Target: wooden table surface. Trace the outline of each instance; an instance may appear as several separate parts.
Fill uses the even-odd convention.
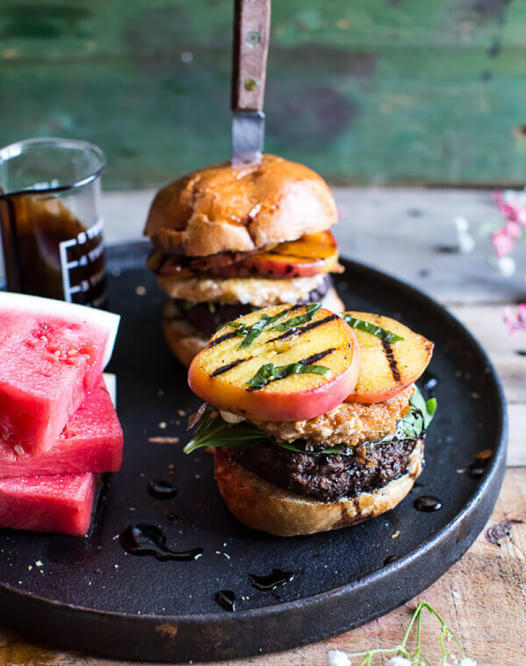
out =
[[[437,582],[420,596],[436,608],[459,635],[468,653],[481,666],[520,666],[526,662],[526,331],[511,337],[502,321],[503,308],[526,294],[521,271],[526,272],[526,243],[515,253],[518,269],[516,276],[504,277],[486,260],[491,251],[486,232],[490,223],[500,221],[489,192],[480,190],[451,190],[347,188],[334,190],[344,220],[335,228],[342,254],[380,268],[419,287],[451,310],[474,334],[486,349],[499,372],[508,402],[509,426],[508,468],[500,498],[486,528],[466,555]],[[326,664],[328,649],[356,651],[399,644],[417,599],[365,626],[319,643],[283,653],[230,662],[231,666],[242,664],[258,666],[301,666]],[[105,194],[103,202],[106,218],[108,243],[136,240],[140,235],[152,191]],[[57,651],[50,647],[34,645],[0,626],[0,664],[55,664],[80,663],[87,665],[120,663]],[[469,221],[477,242],[472,254],[454,252],[456,241],[454,218],[461,214]],[[438,665],[438,630],[430,618],[424,624],[424,645],[436,646],[430,652]],[[488,538],[487,529],[500,524],[500,538]]]

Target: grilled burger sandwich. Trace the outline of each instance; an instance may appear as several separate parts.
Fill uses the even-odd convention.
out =
[[[352,525],[394,508],[408,493],[422,470],[425,433],[436,406],[434,399],[426,401],[414,384],[431,360],[433,343],[393,319],[368,313],[346,312],[342,318],[318,304],[288,306],[278,305],[244,315],[220,328],[201,352],[193,360],[189,370],[189,386],[205,402],[190,422],[198,427],[184,451],[189,453],[201,447],[214,447],[216,480],[222,497],[233,515],[247,526],[279,536],[309,534]]]
[[[329,229],[337,220],[337,209],[329,188],[321,177],[305,166],[270,155],[264,155],[261,164],[233,168],[230,163],[204,168],[175,181],[158,192],[151,206],[144,232],[151,240],[153,248],[147,266],[156,273],[160,285],[169,298],[163,313],[163,329],[170,347],[179,360],[187,366],[221,324],[258,308],[279,304],[295,305],[321,301],[329,309],[342,312],[344,307],[334,288],[330,274],[344,270],[338,262],[338,247]]]

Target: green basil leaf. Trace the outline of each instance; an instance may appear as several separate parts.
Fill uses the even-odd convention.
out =
[[[263,331],[268,324],[270,318],[268,315],[262,315],[260,319],[253,325],[249,328],[242,343],[239,345],[238,349],[248,348]]]
[[[211,446],[212,447],[241,448],[254,444],[256,440],[267,439],[267,436],[260,430],[247,422],[243,422],[235,424],[230,424],[223,420],[218,412],[207,405],[202,417],[198,423],[196,431],[193,437],[186,445],[183,450],[187,454],[192,452],[200,448]]]
[[[177,302],[179,306],[180,306],[182,310],[187,311],[194,308],[197,304],[197,303],[183,299],[179,299]]]
[[[307,305],[305,314],[296,316],[286,321],[274,326],[269,330],[273,331],[286,331],[304,324],[312,320],[312,319],[321,307],[321,303],[316,303]]]
[[[247,326],[246,324],[234,321],[227,322],[224,324],[238,329],[236,333],[245,337],[245,340],[239,345],[238,349],[248,348],[263,331],[264,329],[273,324],[294,309],[295,306],[292,306],[271,317],[265,314],[254,324],[251,326]]]
[[[388,342],[395,342],[402,341],[405,339],[392,332],[374,324],[347,314],[343,316],[344,321],[350,326],[373,335]]]
[[[433,418],[437,407],[437,402],[435,398],[432,398],[426,401],[417,386],[416,390],[411,399],[410,404],[421,414],[423,423],[423,428],[427,429]]]
[[[281,379],[292,374],[318,374],[323,375],[330,370],[328,367],[320,365],[307,365],[300,363],[294,363],[282,366],[274,366],[271,362],[261,366],[254,376],[246,383],[252,390],[256,390],[262,388],[272,381]]]

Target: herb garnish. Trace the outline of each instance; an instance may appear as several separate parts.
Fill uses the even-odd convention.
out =
[[[293,306],[282,311],[272,317],[266,314],[261,315],[260,319],[254,324],[250,326],[240,322],[232,321],[226,322],[224,325],[230,326],[236,329],[237,334],[245,338],[241,343],[237,349],[241,349],[248,348],[261,333],[267,328],[272,331],[285,331],[311,321],[314,316],[321,307],[321,303],[307,304],[305,314],[293,317],[285,322],[275,325],[282,318],[298,307]]]
[[[401,430],[406,436],[415,439],[419,438],[428,427],[433,418],[437,405],[436,399],[432,398],[425,400],[421,392],[417,388],[410,401],[411,409],[409,413],[399,422],[397,430]]]
[[[356,318],[348,314],[344,314],[343,318],[346,323],[353,328],[355,328],[376,336],[377,337],[388,342],[394,342],[403,341],[404,338],[392,332],[370,322],[368,322],[362,319]]]
[[[237,334],[246,337],[239,346],[237,350],[249,347],[254,341],[263,331],[268,326],[273,324],[293,310],[296,306],[292,306],[271,317],[264,313],[257,322],[251,326],[248,326],[244,323],[233,321],[226,322],[224,325],[230,326],[236,329]]]
[[[352,455],[353,449],[343,444],[310,451],[306,449],[304,440],[297,440],[293,442],[278,442],[272,439],[262,431],[247,421],[239,423],[227,423],[220,415],[218,411],[207,405],[202,407],[203,411],[198,421],[198,425],[194,436],[182,450],[187,454],[203,447],[245,448],[258,444],[263,441],[294,452],[317,454],[329,454]],[[377,442],[367,442],[372,446],[386,443],[392,440],[411,439],[418,439],[422,437],[433,418],[437,406],[436,399],[432,398],[426,401],[417,387],[410,401],[411,409],[407,415],[398,422],[395,433],[389,434]]]
[[[264,440],[269,438],[264,432],[247,422],[243,422],[235,424],[228,423],[222,419],[218,412],[211,407],[207,405],[200,419],[194,436],[186,445],[183,450],[187,454],[192,452],[200,448],[209,446],[212,447],[243,448],[257,443],[257,440]]]
[[[178,302],[179,306],[184,310],[187,311],[194,308],[197,304],[197,303],[183,299],[179,299]]]
[[[324,375],[329,371],[328,367],[320,365],[305,365],[300,362],[276,367],[273,363],[269,363],[262,365],[254,376],[245,383],[251,388],[248,390],[256,390],[262,388],[272,381],[281,379],[292,374],[305,374],[303,373]]]
[[[245,448],[258,444],[262,440],[290,451],[302,453],[312,453],[306,450],[306,443],[300,440],[290,443],[273,441],[262,431],[255,426],[246,421],[232,424],[225,421],[218,412],[208,405],[203,405],[201,415],[197,414],[199,419],[197,428],[194,436],[186,445],[183,450],[187,454],[204,447]],[[344,445],[339,445],[331,448],[316,449],[315,454],[329,454],[352,455],[353,449]]]
[[[286,331],[292,328],[294,328],[311,321],[320,308],[322,303],[315,303],[306,306],[306,310],[305,314],[296,316],[286,321],[272,327],[270,330],[275,331]]]

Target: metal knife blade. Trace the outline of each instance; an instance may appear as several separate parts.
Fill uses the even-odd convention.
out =
[[[232,127],[232,164],[234,167],[261,162],[264,142],[265,122],[265,115],[262,111],[246,112],[237,111],[233,112]]]

